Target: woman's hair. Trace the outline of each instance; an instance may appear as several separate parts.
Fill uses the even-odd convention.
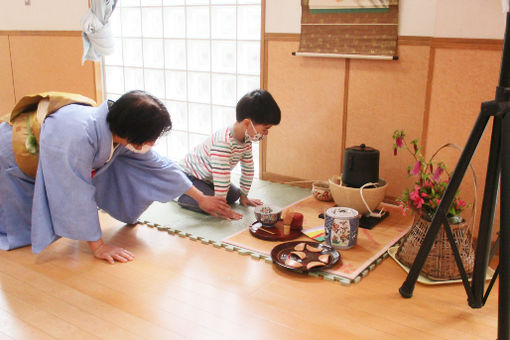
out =
[[[126,93],[113,103],[107,116],[107,122],[112,133],[122,138],[126,138],[129,143],[137,145],[155,141],[162,135],[171,130],[172,125],[169,113],[164,105],[160,100],[146,92],[139,90],[135,90]]]
[[[237,104],[236,109],[236,120],[239,122],[247,118],[251,119],[255,124],[267,124],[276,125],[280,123],[281,117],[281,112],[276,102],[270,93],[263,89],[258,89],[244,95]]]

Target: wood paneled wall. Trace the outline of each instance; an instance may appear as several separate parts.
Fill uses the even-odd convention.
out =
[[[429,46],[418,46],[401,43],[399,47],[399,61],[351,60],[348,90],[348,103],[346,113],[346,132],[345,147],[356,145],[365,144],[380,150],[380,176],[389,182],[387,195],[396,197],[406,183],[395,184],[399,182],[406,182],[406,172],[407,166],[401,162],[410,163],[411,159],[405,154],[394,156],[393,151],[392,134],[395,129],[404,129],[411,140],[422,136],[425,108],[429,59]]]
[[[9,40],[8,36],[4,36],[0,35],[0,89],[1,93],[0,98],[0,117],[7,113],[11,109],[15,103],[15,99],[11,63],[11,57],[9,45]]]
[[[268,70],[268,75],[266,88],[274,95],[282,110],[283,118],[279,126],[273,127],[269,136],[269,141],[265,156],[265,166],[267,172],[298,178],[325,178],[340,171],[340,163],[331,161],[332,155],[339,155],[341,151],[341,143],[343,136],[342,124],[344,97],[345,64],[339,63],[335,60],[322,60],[319,64],[315,59],[307,58],[285,57],[297,48],[297,42],[275,41],[269,41],[267,50]]]
[[[81,33],[77,31],[0,31],[0,89],[2,93],[0,104],[0,112],[4,113],[10,111],[17,100],[25,95],[38,92],[49,91],[60,91],[78,93],[89,97],[99,102],[102,100],[100,81],[100,71],[98,63],[87,61],[82,65],[81,58],[83,52]]]
[[[282,109],[282,123],[272,129],[264,145],[265,155],[262,172],[263,179],[282,181],[314,179],[325,179],[341,173],[344,148],[364,143],[377,149],[381,152],[380,176],[389,182],[387,197],[397,197],[413,182],[406,174],[407,166],[413,163],[411,156],[401,151],[395,158],[392,151],[392,134],[395,129],[404,129],[410,140],[418,138],[423,145],[426,157],[430,157],[438,147],[451,141],[463,148],[479,112],[482,101],[494,100],[499,74],[502,40],[424,38],[420,37],[399,37],[398,61],[384,61],[317,58],[292,56],[292,52],[298,49],[299,34],[265,34],[265,60],[262,85],[271,92]],[[485,135],[472,163],[478,175],[478,209],[481,202],[489,149],[489,138]],[[450,170],[454,168],[461,152],[452,149],[441,153],[436,157],[445,160]],[[466,200],[473,201],[473,180],[467,175],[461,188]]]

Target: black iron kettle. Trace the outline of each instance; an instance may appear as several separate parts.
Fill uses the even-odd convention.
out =
[[[342,173],[342,179],[343,185],[351,187],[358,188],[369,182],[373,182],[377,183],[379,180],[379,151],[371,147],[366,146],[364,143],[358,146],[353,146],[345,149]]]

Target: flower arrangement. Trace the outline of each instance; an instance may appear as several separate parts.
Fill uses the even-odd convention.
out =
[[[415,158],[415,163],[407,169],[408,175],[416,178],[412,189],[407,188],[397,200],[402,210],[403,215],[406,215],[407,210],[411,209],[427,220],[431,220],[441,201],[441,199],[448,185],[450,175],[446,166],[442,161],[437,162],[433,161],[433,156],[427,162],[421,152],[421,147],[416,139],[412,141],[408,144],[405,138],[405,134],[403,130],[395,130],[393,136],[393,148],[394,154],[396,157],[398,149],[405,149]],[[459,214],[470,205],[459,198],[459,192],[457,192],[453,201],[448,211],[448,217],[455,223],[461,222],[462,218]]]

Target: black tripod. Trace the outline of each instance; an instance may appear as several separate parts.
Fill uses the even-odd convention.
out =
[[[416,281],[430,251],[439,229],[443,226],[454,254],[464,287],[468,296],[468,304],[473,308],[479,308],[484,305],[496,279],[499,274],[498,327],[498,340],[507,340],[510,336],[510,297],[509,293],[510,285],[510,113],[510,55],[510,13],[506,15],[506,29],[504,41],[499,83],[497,87],[495,100],[482,103],[479,115],[444,194],[413,264],[405,281],[399,290],[400,294],[407,299],[411,297]],[[482,208],[472,281],[471,286],[465,270],[447,218],[447,214],[488,122],[492,116],[493,124],[490,149]],[[499,264],[485,294],[484,289],[486,273],[490,259],[495,252],[499,244],[500,250]],[[500,221],[500,232],[494,247],[490,249],[497,198],[499,188],[501,188]]]

